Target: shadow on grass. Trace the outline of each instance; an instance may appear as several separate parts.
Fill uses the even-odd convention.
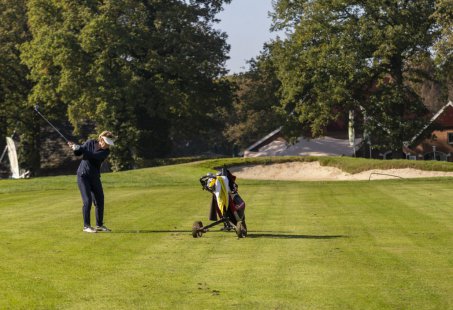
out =
[[[127,234],[125,233],[136,234],[147,234],[158,233],[192,233],[192,230],[114,230],[109,233],[120,233]]]
[[[328,239],[345,238],[348,236],[340,235],[305,235],[301,234],[279,233],[268,233],[252,232],[248,232],[247,237],[248,238],[262,238],[283,239]]]
[[[276,231],[277,232],[267,231],[257,231],[253,232],[249,231],[246,238],[262,238],[285,239],[328,239],[345,238],[348,236],[340,235],[314,235],[292,234],[290,232]],[[169,233],[192,233],[192,230],[180,230],[174,229],[176,230],[115,230],[110,233],[146,234]],[[234,233],[234,231],[226,232],[218,230],[213,230],[206,233]]]

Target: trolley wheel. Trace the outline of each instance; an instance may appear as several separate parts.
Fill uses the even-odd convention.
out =
[[[196,221],[193,223],[192,230],[192,236],[195,238],[202,237],[203,231],[200,229],[204,226],[203,225],[201,221]]]
[[[238,238],[242,238],[246,237],[247,233],[247,230],[245,225],[246,224],[241,221],[238,221],[236,227],[236,233],[238,237]]]

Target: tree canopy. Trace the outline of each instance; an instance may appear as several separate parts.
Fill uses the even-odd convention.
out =
[[[28,95],[33,85],[31,81],[27,78],[29,71],[27,67],[21,61],[20,45],[30,40],[31,36],[27,20],[27,1],[23,0],[12,1],[8,0],[0,0],[0,137],[11,136],[16,129],[17,131],[16,139],[20,136],[23,143],[24,147],[19,149],[21,166],[26,169],[32,169],[39,166],[39,133],[39,125],[34,118],[27,101]],[[4,139],[1,140],[0,145],[3,146]]]
[[[216,29],[217,15],[230,0],[0,0],[0,137],[10,135],[14,127],[19,127],[22,145],[20,158],[25,168],[38,171],[40,163],[40,145],[45,135],[41,120],[33,112],[33,106],[39,105],[51,121],[68,121],[81,142],[90,136],[107,128],[119,136],[110,160],[115,170],[130,169],[143,160],[190,152],[230,150],[232,142],[243,148],[284,123],[283,133],[290,139],[303,135],[313,137],[323,135],[329,124],[352,110],[361,119],[370,144],[387,149],[397,150],[425,124],[429,109],[433,111],[453,97],[453,8],[451,0],[273,0],[273,30],[284,30],[287,35],[265,44],[261,54],[250,61],[250,71],[228,77],[225,65],[229,50],[225,33]]]
[[[229,115],[225,131],[226,138],[231,142],[242,148],[249,146],[261,138],[269,132],[278,128],[282,122],[280,114],[278,110],[280,102],[280,96],[279,92],[281,84],[276,75],[276,70],[271,57],[266,47],[257,58],[249,61],[250,67],[249,71],[233,76],[232,80],[237,87],[235,100],[232,111]]]
[[[38,104],[52,113],[54,117],[68,117],[78,134],[82,125],[92,122],[98,131],[109,128],[120,138],[113,152],[114,169],[132,168],[136,159],[164,156],[171,151],[171,141],[197,134],[209,118],[215,126],[215,108],[228,104],[229,85],[222,78],[226,73],[224,66],[229,48],[225,41],[226,35],[213,28],[215,16],[228,1],[191,0],[187,1],[168,0],[164,1],[100,1],[88,0],[75,2],[67,0],[29,0],[28,5],[28,18],[32,39],[21,45],[21,60],[30,68],[30,78],[35,83],[28,99],[31,105]]]
[[[326,125],[336,117],[335,111],[344,110],[354,110],[367,114],[366,129],[379,139],[380,145],[393,149],[400,149],[402,142],[411,137],[421,126],[426,111],[420,95],[410,86],[410,82],[425,78],[426,74],[418,64],[427,58],[433,58],[432,49],[441,32],[439,25],[434,18],[436,11],[436,0],[409,1],[393,0],[356,1],[352,0],[302,1],[279,0],[275,2],[274,29],[285,29],[288,33],[288,38],[275,43],[272,54],[278,67],[278,76],[282,83],[282,103],[287,112],[291,114],[301,129],[306,129],[314,136],[321,135]]]

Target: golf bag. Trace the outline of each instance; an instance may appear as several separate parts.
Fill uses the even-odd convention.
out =
[[[245,237],[247,234],[247,229],[245,219],[245,203],[238,193],[238,186],[236,183],[236,177],[225,167],[216,175],[209,173],[199,179],[203,190],[209,191],[212,195],[209,216],[209,220],[216,222],[203,227],[202,222],[196,222],[194,223],[192,232],[194,237],[201,237],[203,233],[208,231],[208,229],[218,224],[223,223],[224,227],[223,229],[228,231],[234,229],[239,238]]]

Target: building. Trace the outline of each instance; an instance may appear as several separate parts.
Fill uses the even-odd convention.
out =
[[[404,144],[403,151],[408,159],[426,160],[430,160],[453,161],[452,155],[453,153],[453,103],[450,101],[435,114],[419,133],[418,133],[409,141]]]
[[[361,142],[361,138],[354,139],[354,143],[351,143],[346,132],[341,135],[336,132],[327,132],[325,136],[317,138],[309,139],[300,136],[298,140],[295,144],[290,144],[281,136],[281,127],[280,127],[247,148],[244,152],[244,157],[273,156],[354,156],[356,149]]]

